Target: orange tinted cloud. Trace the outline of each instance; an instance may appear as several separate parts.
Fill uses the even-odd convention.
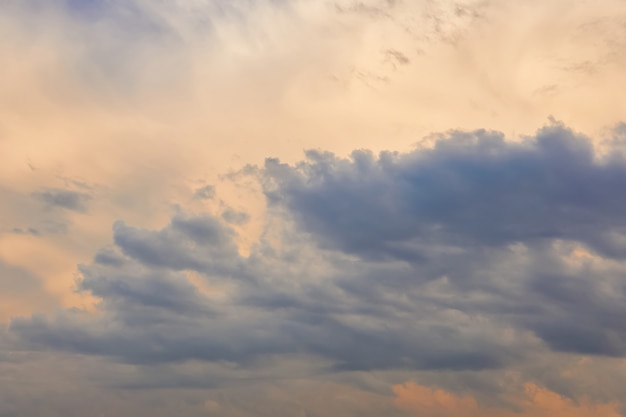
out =
[[[600,416],[605,417],[622,417],[617,403],[595,403],[586,398],[575,401],[531,383],[526,383],[523,395],[516,403],[518,410],[514,411],[505,409],[482,406],[472,396],[458,396],[448,392],[421,386],[411,381],[404,384],[394,386],[395,403],[397,407],[409,412],[413,415],[421,417],[443,417],[447,416],[464,417],[592,417]]]

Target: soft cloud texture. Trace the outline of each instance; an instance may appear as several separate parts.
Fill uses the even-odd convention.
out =
[[[561,412],[576,415],[619,413],[616,401],[625,397],[624,256],[624,127],[624,1],[519,1],[255,0],[234,3],[217,0],[0,1],[0,157],[0,335],[0,415],[174,415],[267,416],[428,415],[407,398],[436,397],[435,386],[452,402],[475,401],[465,409],[506,416],[512,411],[543,416],[550,407],[523,390],[526,383]],[[446,409],[435,405],[429,412],[437,417]]]
[[[83,212],[87,211],[86,204],[91,198],[89,194],[75,191],[60,189],[48,189],[33,193],[33,197],[34,197],[44,203],[47,207],[52,208],[56,207],[77,212]]]
[[[349,160],[318,152],[308,153],[309,160],[291,166],[269,159],[259,178],[268,197],[271,220],[260,241],[246,257],[238,253],[235,230],[215,216],[176,214],[165,228],[153,231],[116,223],[113,228],[114,246],[99,251],[90,264],[80,266],[79,289],[99,299],[95,312],[71,310],[12,319],[8,333],[17,345],[30,350],[46,349],[104,357],[135,366],[181,365],[190,361],[226,363],[249,372],[272,363],[272,358],[290,358],[326,373],[362,371],[496,371],[527,362],[550,351],[623,358],[626,336],[619,317],[624,314],[623,256],[619,238],[621,198],[617,191],[626,178],[626,162],[618,151],[595,155],[589,139],[555,123],[522,142],[507,142],[500,134],[481,131],[470,133],[452,132],[433,147],[402,154],[355,152]],[[219,384],[196,378],[192,385]]]
[[[403,409],[409,410],[417,416],[435,417],[452,415],[460,417],[526,417],[546,417],[560,416],[583,417],[592,416],[621,417],[617,403],[605,404],[595,404],[587,400],[575,401],[530,383],[525,385],[523,396],[516,405],[518,409],[514,411],[480,406],[475,399],[469,396],[456,396],[445,391],[432,389],[410,382],[405,384],[394,387],[396,405]]]

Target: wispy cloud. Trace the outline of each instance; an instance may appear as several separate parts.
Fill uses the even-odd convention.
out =
[[[82,213],[87,211],[87,202],[93,198],[89,194],[65,189],[45,189],[45,190],[34,192],[33,197],[41,201],[47,206],[51,208],[59,208]]]

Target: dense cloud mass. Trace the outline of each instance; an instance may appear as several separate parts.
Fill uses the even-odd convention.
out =
[[[377,157],[366,151],[355,151],[349,160],[316,151],[307,153],[307,160],[292,166],[270,159],[260,174],[274,222],[247,258],[238,254],[235,231],[218,217],[177,214],[166,228],[155,231],[139,229],[118,221],[113,228],[115,246],[101,250],[90,264],[81,266],[80,289],[100,299],[97,314],[73,310],[12,320],[9,331],[30,349],[47,348],[110,357],[129,363],[164,363],[190,360],[227,361],[243,365],[274,355],[301,355],[325,360],[334,370],[419,369],[498,369],[542,349],[619,357],[626,355],[624,272],[625,237],[622,217],[626,204],[622,190],[626,180],[626,162],[619,152],[596,155],[588,139],[555,123],[521,142],[506,142],[501,134],[482,131],[450,134],[431,149],[419,149],[409,153],[383,153]],[[272,243],[269,234],[279,231],[280,244]],[[200,283],[189,276],[198,273]]]
[[[350,161],[319,152],[308,152],[308,161],[295,169],[282,167],[273,161],[268,161],[267,168],[278,184],[276,193],[270,191],[268,196],[285,203],[305,228],[322,238],[330,246],[366,257],[383,255],[415,262],[428,254],[419,248],[443,244],[451,249],[468,247],[495,248],[518,242],[532,246],[556,239],[579,242],[607,257],[622,258],[626,255],[622,217],[626,202],[623,192],[625,165],[621,154],[610,154],[600,161],[595,156],[590,141],[556,125],[541,130],[536,137],[520,143],[506,142],[501,134],[481,131],[473,133],[453,133],[449,139],[438,141],[433,149],[403,154],[384,152],[377,159],[368,151],[355,151]]]

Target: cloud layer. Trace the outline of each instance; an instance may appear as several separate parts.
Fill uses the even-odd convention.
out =
[[[175,0],[0,0],[0,233],[0,416],[94,415],[345,416],[351,415],[438,416],[454,410],[472,416],[620,414],[619,400],[626,397],[624,267],[626,253],[624,129],[626,68],[624,49],[626,5],[622,0],[581,1],[383,0]]]
[[[235,230],[215,216],[176,215],[164,229],[153,231],[116,223],[113,228],[115,246],[98,252],[92,263],[81,266],[80,289],[100,299],[96,314],[73,310],[12,320],[9,331],[30,348],[48,348],[110,357],[130,363],[142,363],[199,360],[248,364],[273,355],[303,355],[326,360],[331,369],[354,370],[407,369],[495,369],[505,367],[543,349],[614,357],[626,356],[626,333],[621,320],[625,303],[623,282],[624,234],[621,218],[626,202],[619,191],[626,180],[626,161],[618,151],[596,156],[589,140],[556,123],[521,142],[506,142],[500,134],[481,131],[466,133],[454,132],[431,148],[403,154],[356,152],[347,160],[328,153],[309,152],[307,160],[292,166],[269,159],[260,175],[275,220],[248,257],[238,254]],[[279,230],[279,240],[272,243],[271,234]],[[200,283],[189,276],[198,273]]]

